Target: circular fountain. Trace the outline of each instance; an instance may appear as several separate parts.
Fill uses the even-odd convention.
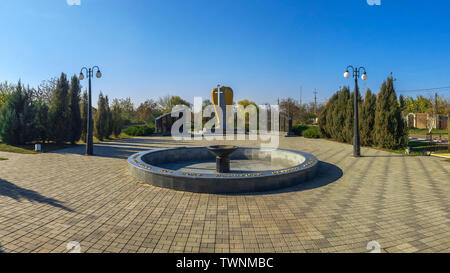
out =
[[[181,147],[147,151],[135,154],[129,157],[129,171],[132,176],[144,182],[155,186],[191,192],[208,193],[233,193],[258,192],[274,190],[295,185],[314,177],[318,162],[316,157],[310,154],[291,150],[254,147],[219,146],[205,146],[188,147]]]

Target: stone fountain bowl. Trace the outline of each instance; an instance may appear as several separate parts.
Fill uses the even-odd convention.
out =
[[[215,155],[219,157],[225,157],[235,152],[238,148],[237,146],[227,145],[217,145],[213,146],[207,146],[206,148]]]
[[[216,163],[216,158],[207,147],[201,146],[192,147],[181,147],[147,151],[135,154],[128,158],[129,171],[132,176],[146,183],[154,186],[183,191],[203,193],[243,193],[271,191],[296,185],[310,179],[315,175],[318,163],[317,158],[310,154],[298,151],[279,149],[272,149],[256,147],[237,147],[234,152],[230,155],[231,167],[230,173],[216,173],[215,167]]]

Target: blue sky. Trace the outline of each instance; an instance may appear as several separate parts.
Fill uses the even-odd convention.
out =
[[[363,89],[368,87],[377,92],[391,70],[397,79],[397,89],[402,90],[450,86],[450,3],[446,1],[417,1],[381,0],[381,6],[369,6],[365,0],[326,1],[322,0],[188,0],[81,0],[81,6],[69,6],[65,0],[1,0],[0,8],[0,81],[16,81],[20,78],[34,87],[43,80],[64,73],[78,74],[82,66],[100,65],[104,78],[93,82],[94,98],[101,90],[112,98],[130,97],[136,102],[169,94],[178,95],[190,101],[196,96],[209,97],[210,90],[219,83],[234,88],[236,99],[248,98],[260,103],[275,103],[278,97],[291,97],[298,99],[300,86],[303,86],[303,101],[312,101],[314,87],[319,91],[319,101],[324,101],[342,85],[353,85],[353,81],[343,78],[342,74],[348,64],[365,66],[370,80],[360,84]]]

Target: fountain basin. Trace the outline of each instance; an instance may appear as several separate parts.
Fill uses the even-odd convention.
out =
[[[297,151],[281,149],[265,149],[258,147],[239,147],[230,155],[231,167],[230,173],[217,173],[215,167],[216,158],[205,146],[181,147],[147,151],[135,154],[128,158],[129,171],[132,176],[146,183],[159,187],[192,192],[207,193],[233,193],[260,192],[274,190],[295,185],[312,178],[315,174],[318,163],[317,158],[310,154]]]

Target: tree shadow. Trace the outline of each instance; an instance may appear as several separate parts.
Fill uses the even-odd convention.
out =
[[[361,158],[387,158],[402,157],[406,157],[406,155],[362,155]]]
[[[294,186],[275,190],[270,191],[258,192],[242,193],[238,193],[222,194],[225,195],[264,195],[285,193],[303,191],[323,187],[334,182],[338,180],[343,176],[343,172],[340,168],[335,165],[326,162],[320,161],[317,167],[316,176],[306,181]]]
[[[22,188],[12,183],[2,179],[0,179],[0,196],[5,196],[13,199],[17,201],[21,202],[22,198],[32,202],[44,203],[52,206],[58,208],[71,212],[75,212],[73,210],[63,205],[62,206],[62,202],[54,199],[43,196],[37,192],[30,190]]]
[[[188,143],[182,142],[173,142],[173,139],[167,140],[156,139],[149,137],[147,138],[133,138],[124,140],[120,140],[112,142],[108,142],[98,143],[94,144],[94,156],[123,159],[126,159],[133,154],[136,153],[148,150],[164,148],[156,145],[165,145],[170,142],[173,147],[186,145]],[[86,150],[85,145],[74,147],[55,151],[51,153],[62,154],[73,154],[84,155]]]

